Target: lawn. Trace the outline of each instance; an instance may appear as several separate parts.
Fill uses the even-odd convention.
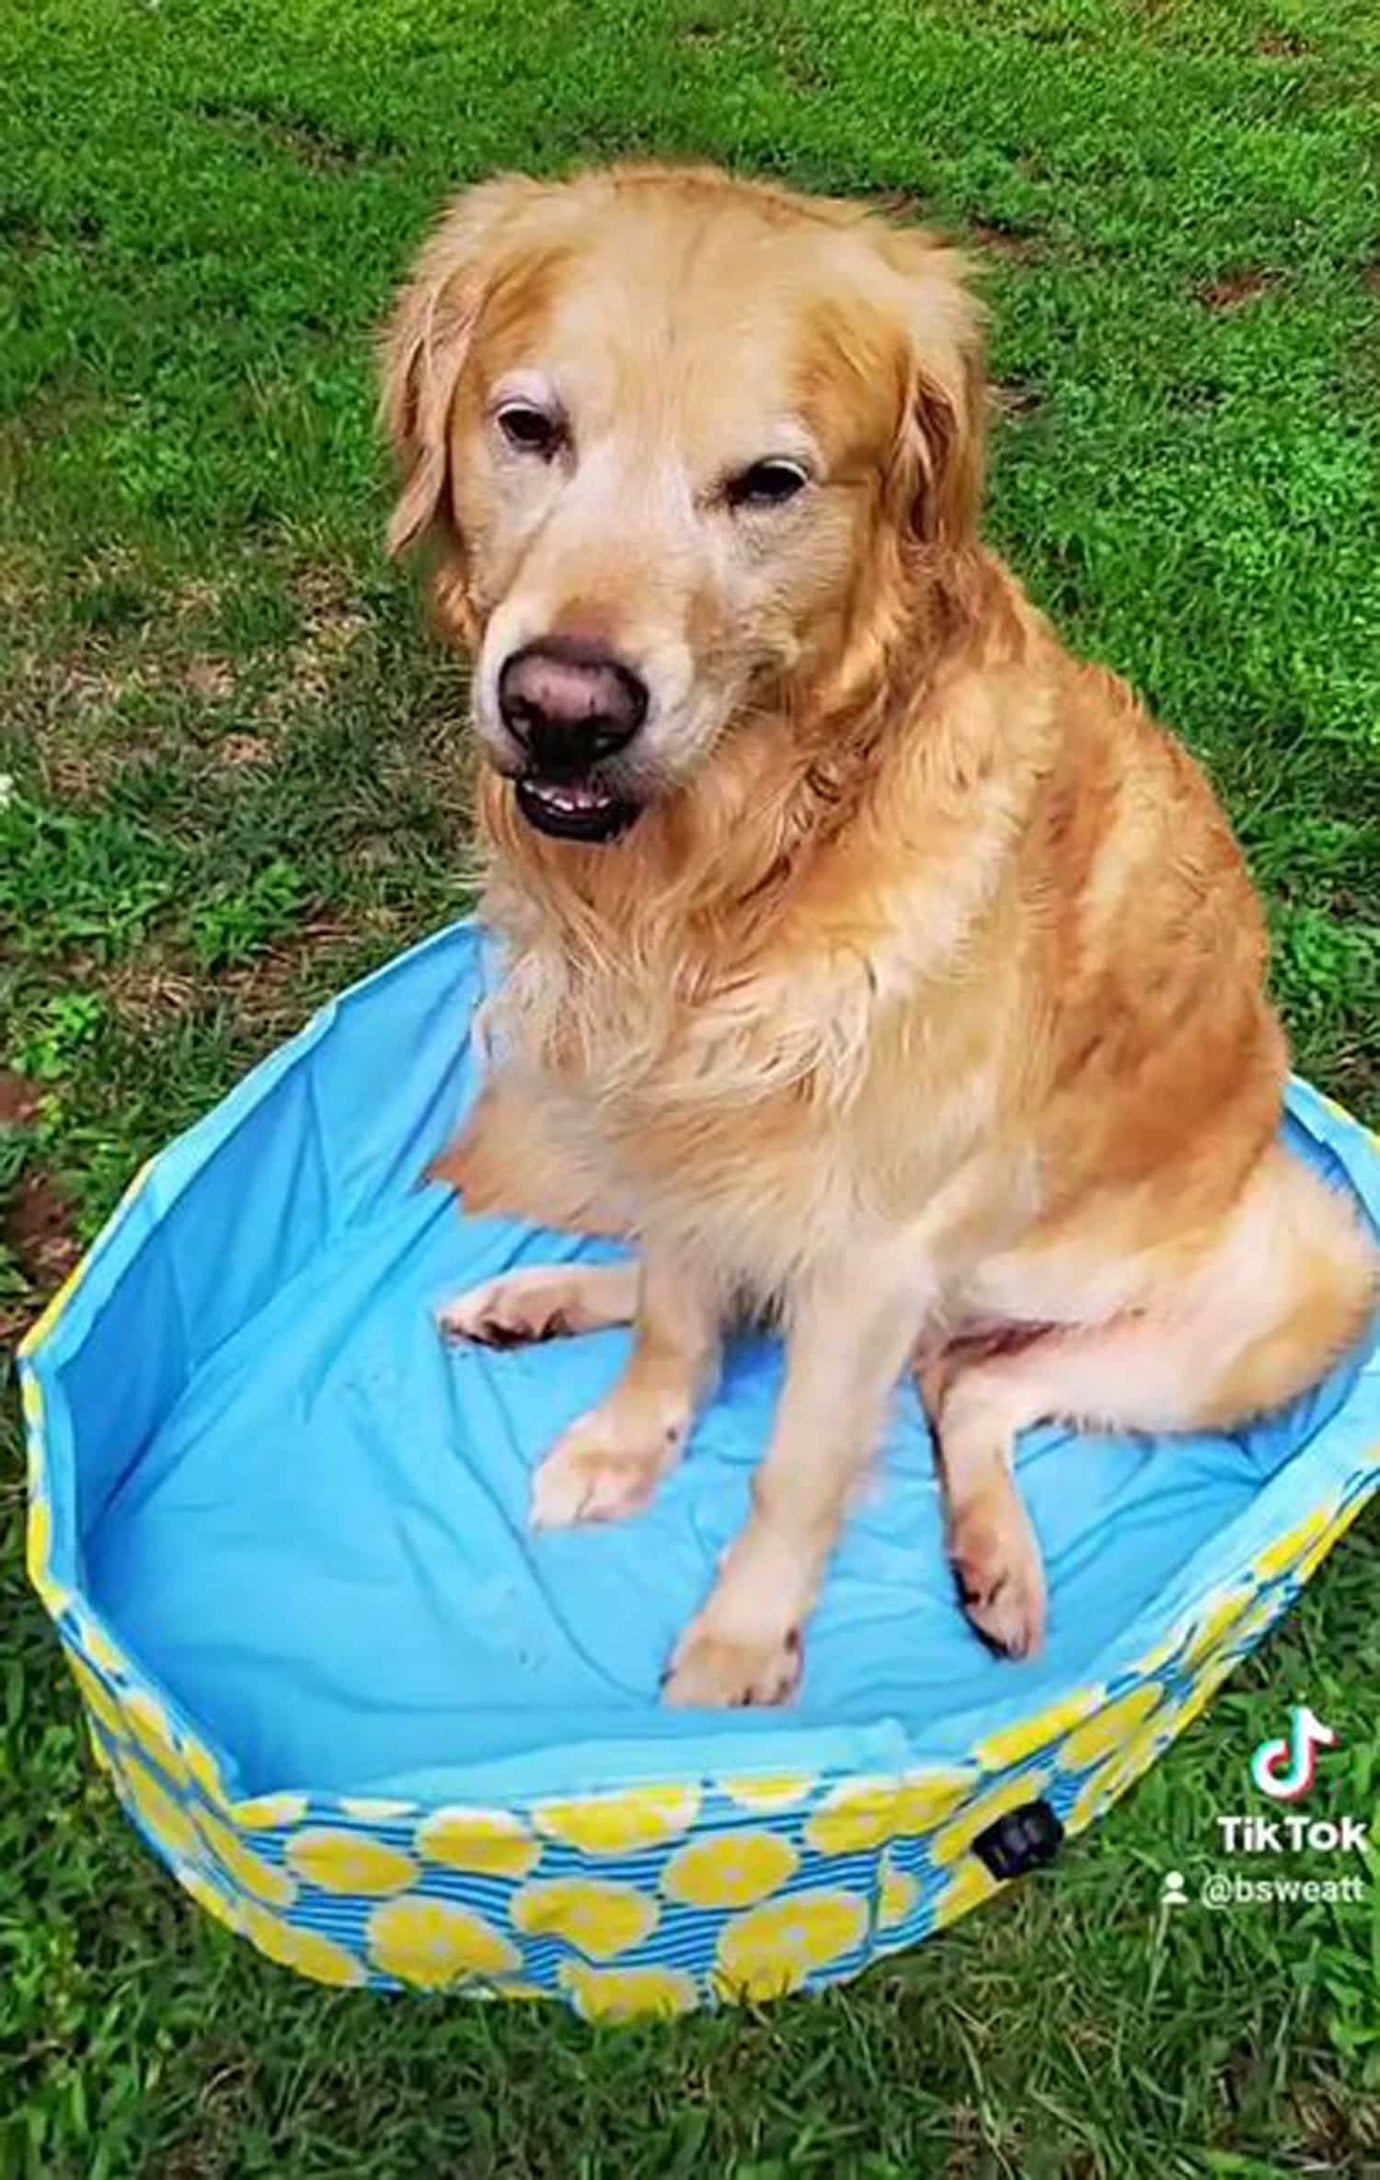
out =
[[[1380,368],[1375,156],[1380,17],[1354,0],[545,0],[536,15],[478,0],[10,0],[0,36],[0,1051],[0,1340],[14,1337],[141,1161],[340,984],[469,906],[463,682],[425,632],[415,584],[381,557],[387,475],[373,436],[370,341],[393,284],[445,190],[498,165],[548,170],[615,153],[691,154],[903,203],[983,249],[999,390],[990,531],[1075,644],[1121,668],[1209,763],[1272,906],[1278,991],[1306,1072],[1380,1119]],[[14,1400],[5,1395],[0,1448],[0,2176],[34,2180],[668,2180],[874,2180],[1380,2173],[1380,1906],[1159,1911],[1161,1873],[1216,1863],[1214,1814],[1247,1807],[1247,1756],[1305,1698],[1343,1735],[1309,1813],[1376,1813],[1380,1519],[1363,1519],[1277,1636],[1099,1831],[952,1932],[827,1997],[667,2026],[595,2031],[554,2010],[323,1994],[267,1964],[188,1905],[135,1844],[86,1759],[73,1694],[21,1572],[21,1460]]]

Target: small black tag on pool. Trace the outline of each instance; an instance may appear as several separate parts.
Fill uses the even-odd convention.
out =
[[[992,1876],[1000,1880],[1011,1879],[1052,1862],[1064,1838],[1064,1827],[1048,1803],[1038,1798],[1003,1815],[974,1839],[972,1848]]]

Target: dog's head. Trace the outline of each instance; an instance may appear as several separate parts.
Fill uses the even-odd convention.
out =
[[[630,168],[556,184],[501,179],[462,196],[423,250],[385,339],[384,414],[403,478],[389,536],[395,551],[432,531],[442,547],[437,591],[452,627],[475,650],[474,718],[489,761],[516,782],[521,813],[544,833],[588,842],[616,837],[648,803],[682,792],[729,727],[768,705],[791,701],[849,654],[884,572],[933,569],[973,544],[982,476],[978,318],[952,252],[850,205],[804,198],[710,172]]]

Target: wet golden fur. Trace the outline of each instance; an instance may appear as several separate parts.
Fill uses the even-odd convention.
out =
[[[461,200],[426,249],[396,314],[385,354],[385,412],[402,470],[393,545],[432,535],[440,622],[480,662],[513,631],[595,629],[667,691],[647,762],[657,790],[631,832],[610,846],[572,846],[531,830],[497,769],[482,767],[478,814],[490,857],[487,913],[508,940],[512,969],[493,1022],[494,1078],[446,1170],[470,1204],[636,1238],[643,1275],[528,1274],[456,1305],[452,1330],[504,1338],[633,1319],[638,1341],[628,1380],[554,1452],[536,1487],[539,1519],[607,1518],[643,1501],[678,1448],[713,1379],[721,1327],[738,1306],[775,1310],[788,1336],[788,1385],[750,1523],[674,1663],[669,1694],[684,1702],[774,1701],[795,1684],[802,1624],[897,1374],[913,1357],[937,1424],[959,1586],[978,1630],[1016,1655],[1039,1643],[1045,1605],[1038,1552],[1009,1474],[1015,1432],[1046,1415],[1157,1430],[1233,1424],[1300,1391],[1359,1333],[1373,1294],[1374,1259],[1342,1205],[1275,1147],[1286,1047],[1265,993],[1265,928],[1237,847],[1201,770],[1112,674],[1073,659],[979,535],[983,408],[979,320],[954,253],[859,210],[699,172],[632,168],[556,186],[498,182]],[[743,540],[700,485],[787,411],[810,430],[821,470],[807,508]],[[486,391],[509,369],[554,371],[594,452],[545,480],[497,469],[486,438]]]

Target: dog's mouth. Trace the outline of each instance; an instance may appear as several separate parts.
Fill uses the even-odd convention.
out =
[[[529,775],[516,780],[516,801],[523,816],[535,829],[554,838],[591,843],[609,842],[625,831],[640,816],[641,804],[590,778],[549,780]]]

